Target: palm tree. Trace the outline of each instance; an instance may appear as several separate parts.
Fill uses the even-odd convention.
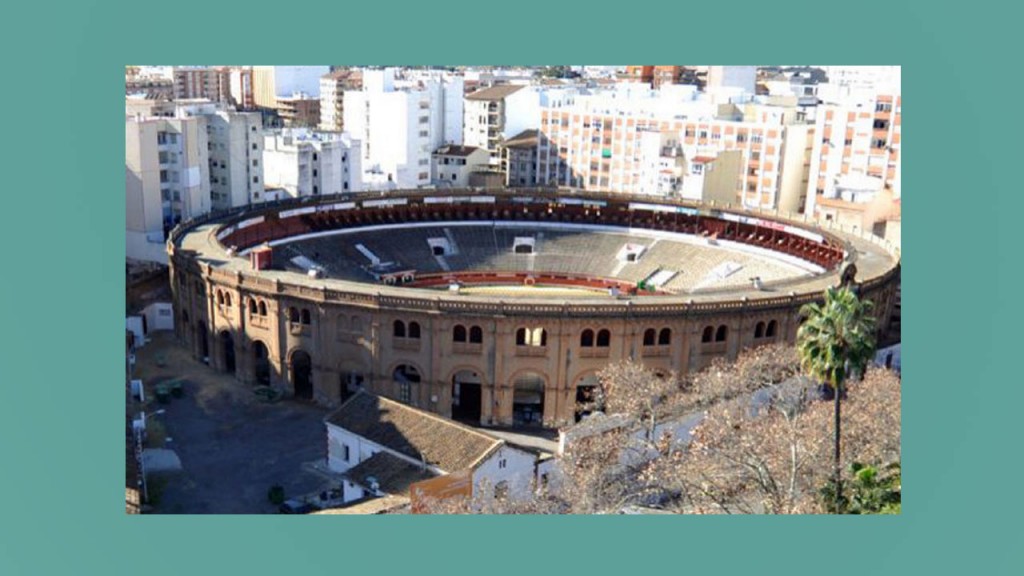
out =
[[[875,349],[875,319],[872,315],[873,305],[872,301],[861,300],[849,287],[830,287],[825,291],[823,304],[809,303],[800,310],[806,320],[798,329],[797,342],[802,368],[807,374],[830,387],[834,398],[834,453],[835,511],[839,513],[842,496],[840,452],[840,400],[844,390],[843,385],[849,376],[862,373],[873,357]]]

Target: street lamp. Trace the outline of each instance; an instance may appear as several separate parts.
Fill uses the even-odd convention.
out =
[[[135,426],[135,436],[137,456],[139,465],[143,495],[143,503],[148,503],[148,486],[146,478],[145,462],[143,455],[143,433],[146,427],[146,417],[151,416],[160,415],[165,413],[166,409],[160,409],[153,412],[147,413],[142,413],[139,421],[139,425]]]

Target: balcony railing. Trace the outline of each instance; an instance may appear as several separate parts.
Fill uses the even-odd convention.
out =
[[[453,342],[453,353],[457,354],[474,355],[479,355],[482,351],[482,343]]]
[[[670,346],[666,345],[655,345],[653,346],[646,346],[642,347],[641,352],[642,356],[647,357],[662,357],[670,355]]]
[[[547,355],[547,348],[542,346],[530,346],[516,345],[516,356],[525,357],[543,357]]]
[[[393,348],[403,350],[417,351],[420,349],[421,343],[420,339],[416,338],[405,338],[395,337],[393,340]]]

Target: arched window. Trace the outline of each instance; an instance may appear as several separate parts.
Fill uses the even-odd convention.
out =
[[[230,293],[225,293],[225,304],[228,308],[232,306],[232,302],[231,295]]]
[[[715,337],[715,342],[722,342],[726,341],[727,337],[727,325],[720,325],[717,330]]]
[[[461,325],[456,325],[453,330],[453,342],[467,342],[467,335],[466,328]]]
[[[338,315],[336,319],[336,330],[339,335],[348,331],[348,323],[346,315]]]
[[[756,324],[754,338],[763,338],[765,335],[765,322],[759,322]]]
[[[610,331],[606,329],[600,329],[597,334],[596,343],[597,347],[610,347]]]
[[[311,318],[310,313],[308,309],[302,309],[301,314],[301,323],[307,325],[311,324]]]
[[[777,320],[772,320],[767,324],[767,329],[765,335],[769,338],[774,338],[777,333]]]
[[[516,333],[516,344],[519,346],[546,347],[546,331],[542,328],[538,327],[533,329],[523,328],[518,329]]]
[[[248,307],[250,315],[257,315],[258,313],[258,308],[257,303],[255,299],[249,299],[249,305]]]
[[[405,324],[400,320],[395,320],[393,326],[393,336],[399,338],[406,338],[406,333]]]
[[[258,304],[259,315],[262,316],[266,316],[267,314],[267,309],[266,304],[265,302],[261,300]]]
[[[580,347],[593,347],[594,343],[594,331],[588,328],[583,331],[581,335],[580,342]]]
[[[645,330],[643,337],[643,346],[651,346],[655,345],[656,339],[657,334],[655,329],[651,328]]]
[[[294,307],[289,307],[289,321],[292,323],[299,323],[300,318],[298,309]]]
[[[414,339],[420,339],[420,325],[414,321],[409,323],[408,328],[408,337]]]
[[[471,326],[469,334],[469,339],[470,343],[475,343],[477,344],[482,343],[482,331],[481,327],[477,326]]]
[[[664,328],[659,332],[658,339],[658,345],[667,345],[671,344],[671,328]]]
[[[352,332],[360,334],[363,332],[362,321],[360,317],[356,316],[352,316],[351,319],[351,324],[350,324]]]
[[[224,296],[221,290],[218,289],[216,292],[216,296],[218,305],[223,305],[224,303]]]
[[[702,336],[702,343],[709,343],[713,341],[714,333],[714,329],[711,325],[704,328]]]

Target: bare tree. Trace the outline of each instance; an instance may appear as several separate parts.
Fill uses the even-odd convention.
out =
[[[781,393],[771,399],[765,410],[754,412],[747,403],[737,402],[716,406],[697,430],[689,449],[666,461],[654,462],[648,473],[678,486],[685,503],[692,511],[707,513],[819,513],[825,511],[820,496],[832,473],[830,456],[832,411],[829,403],[803,396],[796,398]],[[899,462],[900,430],[900,380],[893,372],[872,368],[862,381],[850,386],[842,425],[851,439],[843,461],[848,466],[854,462]]]

